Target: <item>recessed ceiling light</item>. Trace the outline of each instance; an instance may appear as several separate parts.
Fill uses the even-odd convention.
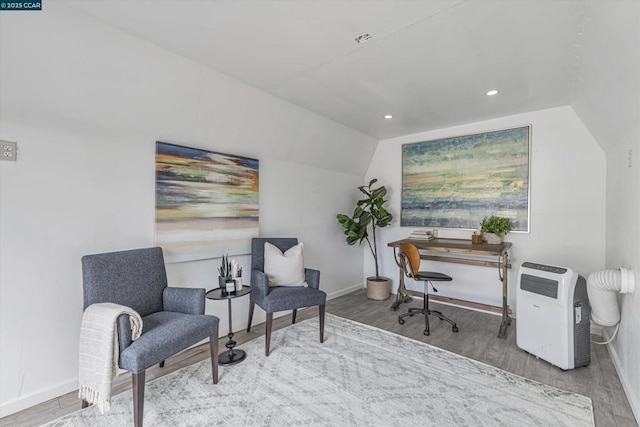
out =
[[[394,117],[390,114],[388,114],[384,116],[384,119],[391,119]]]
[[[489,90],[486,94],[488,96],[493,96],[499,93],[499,91],[494,89],[493,90]]]
[[[369,34],[365,33],[355,38],[356,43],[360,44],[365,42],[371,39],[373,37]]]

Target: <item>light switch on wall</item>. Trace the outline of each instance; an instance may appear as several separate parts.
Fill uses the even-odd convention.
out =
[[[11,161],[17,161],[17,142],[10,141],[0,140],[0,146],[2,150],[2,155],[0,156],[0,160]]]

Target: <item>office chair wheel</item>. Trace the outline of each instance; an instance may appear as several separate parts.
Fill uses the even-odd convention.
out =
[[[424,330],[423,333],[425,336],[429,336],[430,335],[430,331],[428,330]]]
[[[405,323],[404,319],[400,318],[398,320],[399,324],[403,325]]]
[[[457,333],[459,330],[457,326],[455,324],[452,328],[452,331],[455,333]]]

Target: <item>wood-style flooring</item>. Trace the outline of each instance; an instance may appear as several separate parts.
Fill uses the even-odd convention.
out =
[[[397,312],[388,310],[393,300],[375,301],[367,299],[364,290],[359,290],[327,302],[327,312],[332,314],[377,327],[451,351],[537,381],[588,396],[592,399],[597,427],[621,426],[628,427],[638,427],[608,352],[605,346],[592,345],[590,366],[567,371],[563,371],[519,349],[515,339],[515,319],[509,327],[506,340],[496,337],[501,317],[489,314],[444,305],[432,304],[432,309],[436,308],[458,323],[459,333],[453,333],[450,325],[431,316],[431,336],[423,336],[424,320],[420,315],[406,318],[404,326],[398,323],[397,316],[410,306],[420,307],[423,301],[416,299],[408,304],[403,304]],[[0,419],[0,426],[37,426],[79,409],[81,404],[75,391],[12,415]],[[148,381],[209,357],[208,343],[188,350],[167,360],[164,368],[154,367],[148,370],[146,375]],[[264,335],[264,324],[253,326],[251,332],[238,331],[233,338],[240,344]],[[114,394],[131,389],[130,374],[124,374],[115,379]],[[317,308],[298,311],[298,321],[317,316]],[[290,325],[290,315],[274,319],[274,330]],[[226,340],[223,336],[220,340],[221,351]],[[272,345],[271,352],[278,351]]]

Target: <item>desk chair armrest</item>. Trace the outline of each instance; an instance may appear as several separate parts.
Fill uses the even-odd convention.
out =
[[[269,291],[269,283],[267,275],[263,272],[254,268],[251,273],[251,291],[252,295],[251,296],[252,300],[257,301],[261,301],[268,295]]]
[[[199,288],[188,288],[166,287],[163,292],[163,311],[180,312],[178,313],[201,315],[205,313],[205,289]]]
[[[305,280],[306,282],[310,288],[319,289],[320,277],[320,271],[313,269],[305,268]]]

